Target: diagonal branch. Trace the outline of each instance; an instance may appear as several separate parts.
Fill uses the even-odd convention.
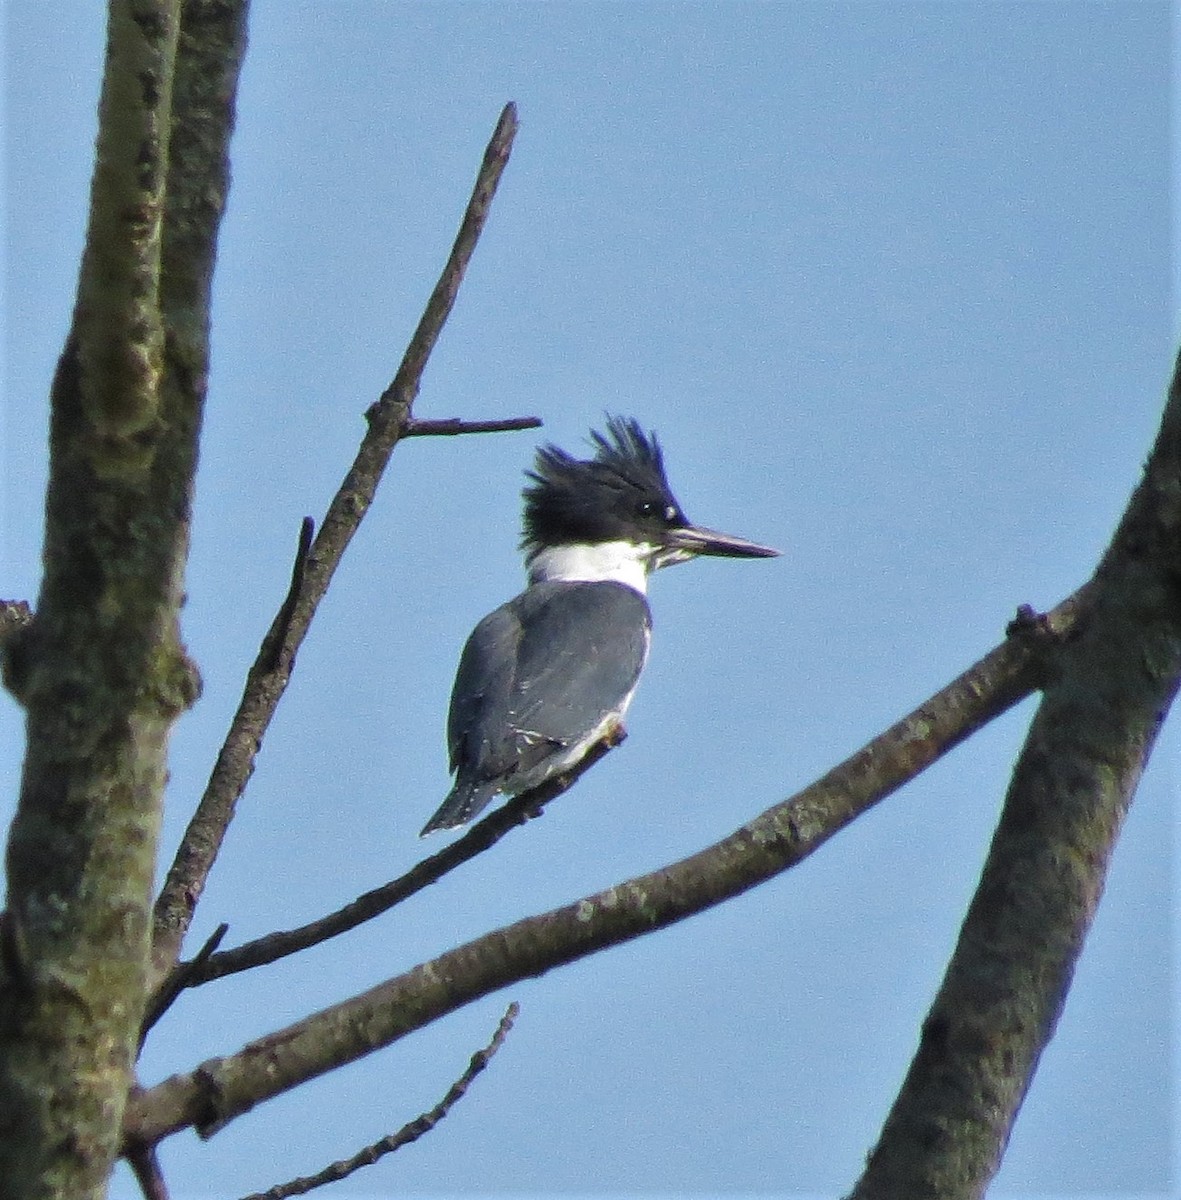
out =
[[[1065,647],[1018,760],[984,870],[938,996],[923,1026],[921,1044],[853,1197],[863,1200],[900,1196],[938,1196],[947,1200],[976,1200],[998,1170],[1010,1131],[1044,1048],[1052,1035],[1104,886],[1107,867],[1138,780],[1181,681],[1181,356],[1159,433],[1138,488],[1095,575],[1092,609],[1080,636]]]
[[[622,729],[615,737],[597,742],[572,769],[503,804],[471,828],[464,836],[420,862],[402,876],[364,894],[337,911],[295,929],[272,933],[226,951],[205,954],[178,964],[159,990],[168,997],[167,1004],[148,1006],[159,1013],[183,989],[274,962],[346,932],[378,916],[433,883],[493,845],[514,828],[539,814],[546,805],[569,788],[622,739]]]
[[[501,1047],[519,1013],[519,1006],[514,1002],[509,1005],[488,1045],[474,1054],[462,1076],[453,1083],[439,1103],[397,1131],[364,1148],[348,1158],[333,1163],[311,1176],[297,1178],[283,1184],[271,1187],[266,1192],[248,1195],[244,1200],[287,1200],[291,1197],[305,1194],[323,1185],[341,1180],[416,1140],[435,1127],[465,1094],[474,1080],[487,1066],[493,1056]]]
[[[145,1200],[170,1200],[169,1193],[155,1147],[138,1147],[128,1155],[128,1161]]]
[[[266,1099],[347,1062],[355,1060],[499,988],[681,920],[743,892],[801,861],[847,824],[994,717],[1024,698],[1041,681],[1048,656],[1062,640],[1075,636],[1087,599],[1081,591],[1039,620],[1019,620],[1014,635],[932,699],[798,795],[774,807],[718,843],[686,859],[565,906],[484,935],[353,998],[250,1044],[235,1055],[213,1059],[131,1098],[125,1132],[129,1144],[152,1143],[188,1125],[208,1132]]]
[[[480,821],[462,838],[420,863],[404,875],[361,896],[339,910],[293,930],[272,933],[229,950],[206,956],[204,963],[183,963],[183,981],[168,984],[173,997],[180,990],[275,961],[340,935],[385,912],[491,846],[506,833],[562,793],[610,748],[602,743],[591,750],[572,772],[502,806]],[[965,672],[953,686],[932,698],[903,723],[920,722],[928,711],[946,710],[951,717],[921,759],[912,763],[910,769],[916,774],[998,713],[999,703],[1007,707],[1035,689],[1036,665],[1046,652],[1045,636],[1064,637],[1082,603],[1081,594],[1065,602],[1047,616],[1039,617],[1024,605],[1010,628],[1011,640]],[[889,731],[859,753],[872,760],[889,753],[895,744]],[[1020,676],[1026,689],[1020,696],[1012,696],[1013,679]],[[995,656],[1004,653],[1008,668],[998,672]],[[889,781],[891,789],[902,781]]]
[[[393,381],[367,413],[368,427],[353,463],[329,507],[306,562],[298,599],[278,615],[247,678],[244,694],[201,801],[187,829],[156,904],[152,972],[157,985],[172,969],[239,799],[253,771],[258,748],[288,683],[294,657],[348,545],[372,502],[376,489],[410,412],[428,358],[442,330],[486,220],[517,129],[515,105],[506,105],[487,149],[455,243]],[[280,625],[287,628],[280,644]]]
[[[148,999],[140,1030],[140,1050],[148,1033],[186,987],[194,986],[193,976],[201,971],[228,931],[229,925],[223,922],[219,924],[192,959],[178,964],[162,984]]]

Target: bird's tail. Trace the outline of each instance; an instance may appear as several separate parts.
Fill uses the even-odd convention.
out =
[[[440,830],[455,828],[469,822],[486,806],[499,790],[495,782],[482,781],[478,782],[457,782],[440,807],[420,832],[421,837]]]

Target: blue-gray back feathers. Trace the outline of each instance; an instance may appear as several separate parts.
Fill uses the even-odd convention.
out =
[[[575,763],[625,709],[646,660],[651,617],[645,598],[633,588],[615,582],[575,583],[555,581],[536,584],[481,620],[465,644],[454,686],[448,724],[448,746],[456,785],[423,833],[466,823],[498,793],[514,795],[534,787]]]

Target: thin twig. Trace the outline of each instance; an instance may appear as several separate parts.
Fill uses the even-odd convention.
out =
[[[1002,714],[1039,686],[1063,641],[1069,641],[1084,623],[1093,585],[1086,586],[1026,630],[1009,639],[926,702],[816,782],[696,854],[559,908],[490,932],[346,1000],[250,1043],[234,1054],[217,1057],[129,1098],[125,1119],[126,1141],[157,1141],[187,1126],[214,1130],[256,1104],[384,1046],[497,989],[685,919],[740,894],[805,860],[829,839],[988,722]]]
[[[242,698],[202,798],[184,836],[155,907],[152,970],[157,983],[171,971],[239,799],[253,771],[257,752],[289,679],[295,655],[347,547],[369,507],[416,396],[423,369],[445,323],[486,219],[517,130],[516,106],[505,106],[487,149],[455,243],[393,381],[366,414],[368,427],[355,459],[327,511],[306,561],[300,596],[289,612],[279,611],[254,666],[250,669]],[[286,627],[286,636],[279,640],[280,627]]]
[[[297,1178],[283,1184],[273,1186],[265,1192],[251,1194],[242,1200],[283,1200],[306,1193],[325,1184],[341,1180],[364,1167],[371,1166],[384,1156],[416,1140],[432,1129],[445,1117],[456,1102],[464,1096],[473,1081],[485,1068],[503,1043],[519,1013],[519,1005],[515,1001],[509,1005],[488,1045],[473,1055],[463,1075],[455,1081],[439,1103],[397,1131],[366,1147],[350,1157],[333,1163],[311,1176]]]
[[[458,418],[432,419],[421,419],[410,416],[403,422],[402,437],[431,436],[451,436],[467,434],[514,431],[518,431],[542,427],[542,420],[534,416],[476,421],[469,421]]]
[[[311,549],[315,526],[314,518],[306,515],[302,521],[287,594],[259,655],[262,670],[273,672],[279,668],[287,642],[292,619],[303,585],[308,557]],[[294,646],[287,661],[289,671],[294,657]]]
[[[932,762],[997,713],[1028,694],[1037,686],[1044,650],[1073,629],[1086,592],[1081,591],[1048,614],[1035,614],[1024,605],[1008,628],[1008,640],[896,726],[882,734],[849,761],[865,760],[881,764],[900,736],[913,741],[914,728],[929,730],[921,761],[911,753],[901,761],[910,773],[890,783],[890,790]],[[180,984],[167,983],[177,991],[270,963],[344,933],[385,912],[485,850],[567,788],[611,747],[601,744],[593,747],[573,771],[503,805],[472,827],[461,839],[421,862],[404,875],[364,894],[339,910],[292,930],[278,931],[211,956],[201,965],[183,964],[184,978]],[[929,720],[930,712],[953,710],[957,717],[938,730]],[[1015,677],[1021,680],[1020,690],[1012,690]],[[998,670],[1000,659],[1006,660],[1006,671]]]
[[[474,825],[464,836],[418,864],[402,876],[364,894],[337,911],[295,929],[275,932],[225,951],[179,964],[162,989],[174,995],[182,990],[273,962],[339,935],[377,917],[489,848],[515,827],[539,815],[546,805],[571,787],[576,780],[624,738],[621,728],[616,737],[595,743],[580,762],[563,775],[509,801]]]
[[[380,423],[391,419],[399,429],[407,417],[427,360],[452,308],[468,264],[487,218],[492,201],[510,154],[518,126],[516,105],[511,102],[505,105],[486,150],[471,198],[447,264],[429,300],[395,377],[378,402],[367,413],[371,421]]]
[[[169,1200],[169,1192],[163,1176],[155,1146],[141,1145],[128,1152],[128,1162],[135,1176],[145,1200]]]
[[[217,949],[228,930],[228,923],[219,924],[194,957],[186,962],[179,963],[167,978],[164,984],[150,997],[141,1026],[140,1047],[149,1031],[185,988],[193,985],[192,974],[202,968]]]

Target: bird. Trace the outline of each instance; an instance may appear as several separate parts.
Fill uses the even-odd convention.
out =
[[[551,443],[540,447],[524,490],[523,549],[527,576],[526,589],[479,621],[463,648],[450,701],[446,736],[454,786],[419,836],[468,824],[496,795],[518,796],[570,770],[602,739],[622,740],[622,724],[648,655],[652,621],[646,593],[651,572],[701,556],[768,558],[780,553],[770,547],[692,524],[669,486],[659,439],[633,419],[608,415],[605,432],[591,431],[592,458],[579,460]]]

